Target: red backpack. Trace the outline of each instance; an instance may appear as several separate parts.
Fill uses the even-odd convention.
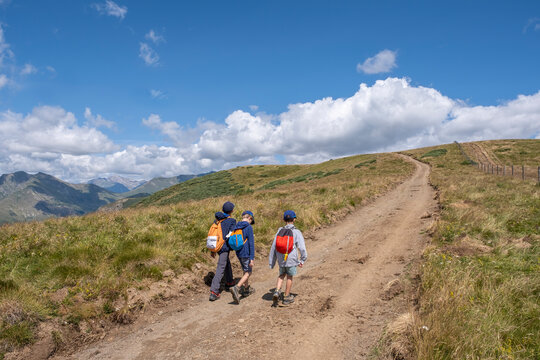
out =
[[[276,250],[280,253],[284,254],[284,260],[287,261],[288,254],[292,252],[294,245],[294,238],[292,229],[283,227],[278,232],[276,238]]]

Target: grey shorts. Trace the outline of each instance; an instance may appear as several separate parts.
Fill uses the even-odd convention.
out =
[[[295,266],[291,266],[293,267],[279,267],[279,274],[281,275],[286,274],[290,276],[295,276],[297,273],[297,267]]]
[[[250,260],[249,258],[238,258],[242,267],[242,270],[245,272],[252,273],[252,268],[249,266]]]

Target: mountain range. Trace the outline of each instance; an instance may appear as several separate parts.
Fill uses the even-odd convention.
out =
[[[99,178],[88,181],[88,184],[93,184],[101,187],[112,192],[119,193],[124,193],[134,189],[142,185],[148,181],[144,180],[133,180],[129,179],[119,176],[113,176],[106,178]]]
[[[30,174],[21,171],[0,176],[0,224],[34,220],[42,220],[53,217],[60,217],[85,214],[97,210],[105,205],[116,202],[123,199],[138,198],[146,196],[184,181],[203,175],[181,175],[169,178],[160,177],[147,181],[135,181],[120,177],[102,178],[92,180],[86,184],[71,184],[55,177],[44,173]]]
[[[13,222],[33,220],[40,220],[52,217],[60,217],[74,215],[81,215],[94,211],[100,207],[121,198],[118,194],[113,193],[93,184],[71,184],[41,172],[33,175],[21,171],[10,174],[5,174],[0,177],[0,224]]]

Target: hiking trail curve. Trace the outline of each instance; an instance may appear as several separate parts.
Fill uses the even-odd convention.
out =
[[[376,345],[387,325],[412,307],[411,300],[398,290],[388,295],[388,284],[404,276],[408,265],[418,260],[429,239],[426,230],[434,220],[430,215],[438,209],[435,192],[428,182],[429,166],[400,154],[405,160],[414,162],[416,169],[412,176],[387,194],[345,216],[336,223],[314,233],[314,238],[306,242],[308,260],[294,280],[292,293],[296,295],[294,303],[287,307],[272,307],[272,293],[277,275],[277,269],[270,270],[266,259],[256,261],[251,283],[256,289],[256,293],[242,300],[239,305],[233,303],[231,293],[224,292],[218,301],[208,302],[208,292],[198,292],[188,306],[181,307],[176,304],[158,313],[150,320],[128,326],[129,331],[119,331],[72,354],[57,354],[54,359],[264,359],[294,356],[299,359],[366,359]],[[233,254],[230,261],[238,261]]]

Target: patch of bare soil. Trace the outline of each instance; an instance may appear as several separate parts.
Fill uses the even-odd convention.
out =
[[[464,144],[461,144],[465,151],[470,157],[472,159],[480,163],[494,165],[502,165],[502,162],[498,159],[496,155],[482,146],[482,144],[476,143],[468,143]]]
[[[150,310],[133,323],[111,331],[100,342],[80,347],[76,352],[56,354],[53,359],[257,359],[288,357],[304,359],[365,359],[371,354],[381,338],[384,329],[393,322],[396,334],[408,324],[407,319],[395,322],[403,314],[415,306],[408,290],[411,275],[408,266],[419,259],[428,239],[426,230],[434,220],[423,215],[435,213],[438,208],[434,191],[428,184],[429,166],[407,158],[415,163],[417,169],[412,177],[384,196],[352,213],[335,224],[311,234],[313,238],[307,241],[308,261],[294,279],[293,287],[294,303],[286,307],[272,307],[272,294],[278,269],[270,270],[264,258],[256,262],[252,283],[257,293],[241,300],[239,305],[234,304],[230,293],[224,292],[217,302],[209,302],[203,274],[199,274],[199,290],[177,297],[161,310]],[[394,354],[389,356],[406,358],[407,354]],[[237,261],[235,256],[230,256],[233,262]],[[235,275],[241,275],[237,269]]]

